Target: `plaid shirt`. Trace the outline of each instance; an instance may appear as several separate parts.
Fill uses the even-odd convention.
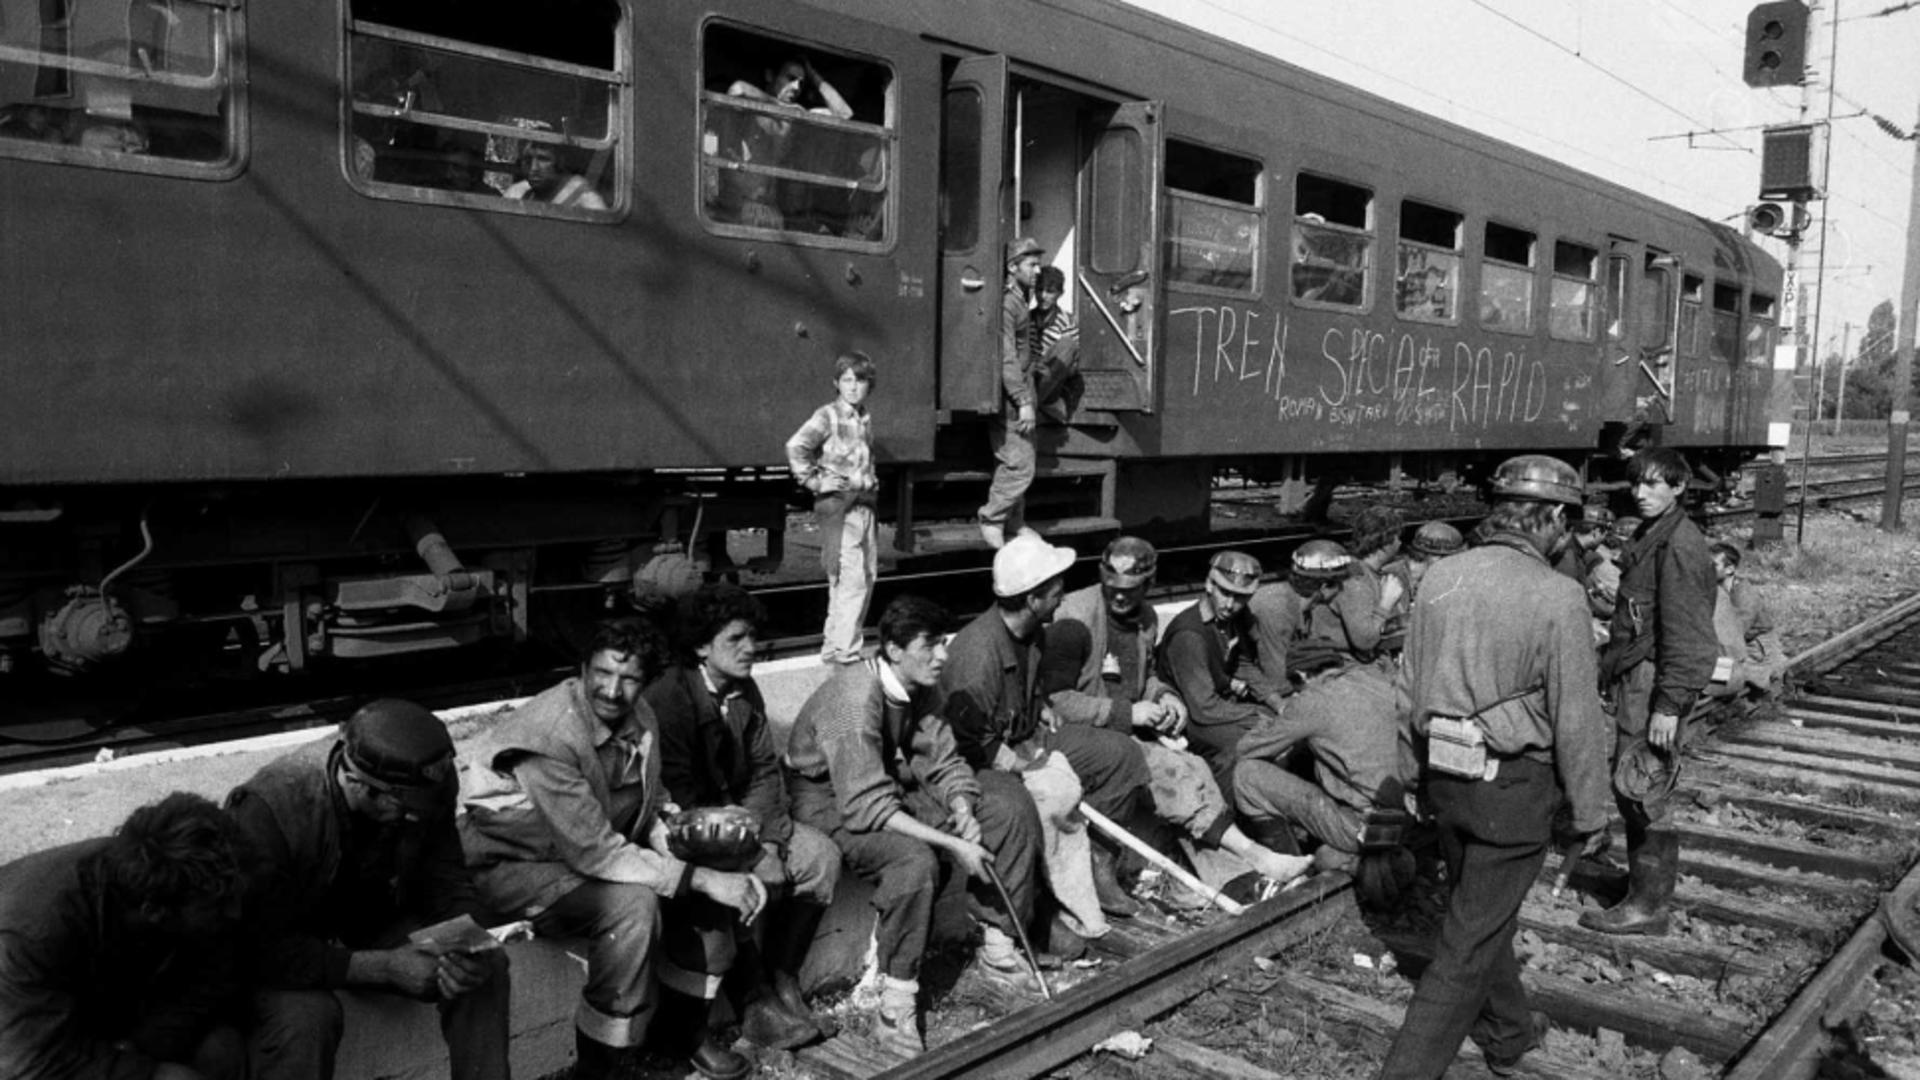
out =
[[[877,492],[878,483],[873,461],[870,410],[854,408],[837,399],[817,409],[786,443],[786,450],[790,469],[797,480],[809,490],[819,493],[821,479],[833,475],[843,476],[848,482],[847,491],[857,495]]]

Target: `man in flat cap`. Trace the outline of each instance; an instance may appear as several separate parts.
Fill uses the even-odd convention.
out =
[[[256,936],[255,976],[259,983],[250,1049],[253,1080],[324,1080],[333,1076],[344,1011],[335,991],[349,988],[389,992],[438,1004],[454,1077],[460,1080],[505,1080],[508,1076],[509,979],[504,952],[440,953],[407,940],[410,931],[480,910],[452,820],[457,794],[452,741],[444,724],[422,705],[382,698],[355,711],[336,738],[316,740],[270,763],[228,795],[228,808],[260,857],[261,873],[248,901],[249,931]]]
[[[1044,255],[1044,248],[1033,238],[1022,237],[1008,244],[1000,342],[1000,356],[1003,399],[1001,414],[990,423],[990,438],[997,464],[987,500],[978,513],[982,538],[997,551],[1022,524],[1025,494],[1034,477],[1036,458],[1034,434],[1038,404],[1032,359],[1032,319],[1033,293]]]

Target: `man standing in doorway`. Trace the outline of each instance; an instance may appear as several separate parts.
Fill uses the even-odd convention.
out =
[[[996,551],[1005,544],[1009,530],[1017,532],[1023,520],[1024,497],[1035,476],[1036,456],[1034,434],[1038,401],[1032,366],[1032,299],[1045,251],[1038,242],[1028,236],[1014,240],[1008,247],[999,352],[1003,395],[1001,415],[990,423],[990,438],[997,463],[987,501],[978,512],[982,538]]]

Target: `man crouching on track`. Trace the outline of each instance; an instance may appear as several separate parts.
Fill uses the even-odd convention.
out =
[[[1188,711],[1178,693],[1157,675],[1153,652],[1158,636],[1158,612],[1144,599],[1158,567],[1155,547],[1140,537],[1122,536],[1109,543],[1100,560],[1100,582],[1066,595],[1048,632],[1041,676],[1043,694],[1062,722],[1131,734],[1151,776],[1150,808],[1158,818],[1182,829],[1201,850],[1222,849],[1239,857],[1237,870],[1249,868],[1276,882],[1288,882],[1312,867],[1311,858],[1281,854],[1255,842],[1235,824],[1234,814],[1204,760],[1184,748]],[[1096,861],[1107,861],[1104,852],[1095,848]]]
[[[1607,821],[1607,756],[1612,726],[1601,710],[1585,595],[1576,583],[1553,570],[1551,560],[1566,541],[1568,508],[1582,505],[1582,481],[1570,465],[1550,457],[1529,454],[1503,462],[1492,477],[1494,502],[1486,544],[1436,563],[1414,597],[1402,669],[1415,731],[1426,739],[1426,783],[1452,890],[1432,963],[1425,969],[1379,1078],[1383,1080],[1435,1080],[1449,1069],[1464,1037],[1472,1036],[1495,1075],[1508,1076],[1549,1027],[1545,1014],[1531,1012],[1512,945],[1519,909],[1544,862],[1554,809],[1563,788],[1586,852],[1597,850]]]
[[[766,904],[766,889],[753,875],[695,866],[669,853],[667,819],[673,814],[661,776],[660,736],[651,710],[641,699],[641,689],[662,667],[663,650],[657,631],[643,622],[603,624],[584,654],[580,674],[542,693],[499,720],[464,764],[462,838],[481,893],[495,909],[532,919],[537,936],[590,938],[587,979],[576,1013],[577,1080],[599,1080],[624,1074],[656,1019],[656,972],[671,965],[683,972],[700,972],[707,956],[722,955],[732,948],[734,927],[692,909],[701,904],[721,905],[749,926]],[[705,1076],[730,1080],[746,1075],[752,1064],[716,1039],[709,1028],[705,1001],[669,990],[661,994],[659,1029],[691,1045],[690,1064]],[[662,916],[676,925],[663,940]]]
[[[236,924],[252,851],[228,814],[201,796],[178,792],[134,812],[113,835],[50,848],[0,867],[0,1075],[10,1080],[236,1080],[246,1074],[243,1043],[228,1014],[241,988]]]
[[[673,633],[683,660],[650,685],[643,695],[659,723],[663,779],[670,797],[684,808],[738,807],[757,822],[758,851],[750,869],[768,891],[769,913],[757,922],[765,947],[756,951],[751,937],[740,943],[759,956],[746,973],[757,979],[741,1021],[748,1041],[771,1048],[795,1049],[824,1035],[800,991],[799,972],[840,877],[841,853],[823,833],[792,820],[778,757],[771,740],[764,699],[752,675],[765,608],[737,584],[706,584],[678,602]],[[686,987],[710,1000],[733,956],[709,957],[704,984]],[[703,914],[725,919],[720,931],[732,928],[731,911],[708,904]]]
[[[445,725],[431,712],[412,702],[385,698],[361,707],[347,720],[338,739],[319,739],[270,763],[228,795],[228,807],[263,859],[262,885],[248,899],[249,923],[260,940],[255,962],[261,984],[251,1045],[253,1080],[323,1080],[332,1076],[343,1010],[335,989],[376,989],[438,1004],[454,1077],[499,1080],[508,1078],[509,982],[505,952],[439,954],[407,941],[407,932],[479,910],[453,821],[457,792],[453,744]]]
[[[786,760],[794,818],[831,837],[852,870],[874,885],[875,945],[881,990],[876,1039],[896,1053],[917,1054],[924,1048],[918,1025],[918,978],[944,870],[941,851],[968,872],[968,910],[1007,953],[1019,927],[1031,919],[1040,840],[1039,816],[1018,778],[992,769],[976,775],[960,756],[953,732],[938,712],[938,685],[946,660],[947,612],[925,599],[904,595],[890,602],[879,622],[880,650],[876,658],[840,668],[802,707],[791,732]],[[1005,887],[1004,909],[996,901],[995,871]],[[983,954],[983,962],[1005,963],[1011,958]]]

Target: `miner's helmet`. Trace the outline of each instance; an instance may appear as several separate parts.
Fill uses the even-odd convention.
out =
[[[1575,507],[1581,507],[1584,495],[1584,485],[1578,472],[1566,462],[1548,455],[1528,454],[1507,459],[1495,469],[1492,480],[1492,492],[1497,499],[1522,499],[1553,502]]]
[[[1413,553],[1425,558],[1439,558],[1454,554],[1464,549],[1465,541],[1459,530],[1450,524],[1440,521],[1432,521],[1421,524],[1414,534],[1410,546]]]
[[[1618,757],[1613,776],[1613,785],[1618,794],[1630,801],[1642,803],[1658,803],[1673,791],[1678,774],[1673,755],[1656,749],[1643,737],[1636,737]]]
[[[1348,573],[1353,561],[1351,556],[1343,545],[1331,540],[1321,539],[1308,541],[1292,552],[1290,567],[1293,575],[1310,580],[1326,581],[1343,579]]]
[[[1131,589],[1149,583],[1154,576],[1157,564],[1157,551],[1148,541],[1135,536],[1119,536],[1107,545],[1100,562],[1101,583],[1113,589]]]
[[[1240,595],[1249,595],[1256,591],[1262,571],[1259,561],[1249,554],[1239,551],[1224,551],[1214,556],[1210,564],[1209,581],[1224,591]]]

